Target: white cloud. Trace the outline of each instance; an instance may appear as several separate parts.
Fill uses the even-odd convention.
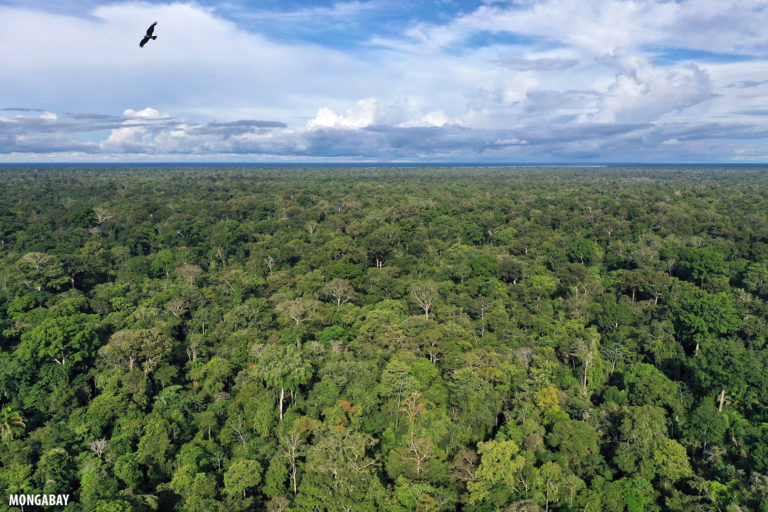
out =
[[[335,49],[304,41],[278,42],[218,15],[222,12],[192,3],[145,4],[112,2],[79,17],[0,6],[1,101],[23,114],[0,117],[0,155],[51,148],[104,155],[238,155],[317,158],[403,158],[458,157],[594,158],[601,153],[649,154],[701,150],[694,141],[721,139],[708,150],[736,154],[726,140],[737,132],[748,139],[764,139],[762,112],[768,110],[767,11],[758,0],[744,0],[735,9],[732,3],[713,0],[540,0],[534,1],[493,1],[444,23],[412,23],[386,38],[372,35],[368,45]],[[386,4],[352,1],[282,13],[246,9],[231,18],[264,21],[285,19],[292,24],[332,23],[336,15],[342,23],[352,23]],[[691,50],[746,53],[757,57],[747,62],[684,58]],[[147,25],[157,19],[157,40],[141,50],[137,44]]]
[[[406,121],[399,124],[400,127],[442,127],[451,124],[457,124],[456,120],[450,118],[445,111],[441,109],[437,109],[426,113],[426,114],[419,119]]]
[[[397,108],[388,107],[376,98],[367,98],[358,101],[356,105],[348,109],[342,114],[337,114],[329,108],[323,107],[319,109],[316,116],[307,123],[307,128],[361,128],[381,124],[397,124],[401,119],[402,112]]]
[[[156,119],[161,117],[161,116],[158,110],[148,107],[138,111],[129,108],[129,109],[124,110],[123,115],[129,118],[144,119]]]
[[[714,96],[708,73],[694,64],[689,64],[676,68],[664,68],[651,65],[648,59],[627,55],[615,54],[604,60],[615,66],[618,72],[613,82],[602,95],[597,112],[593,114],[585,114],[581,118],[601,122],[630,121],[648,121],[655,120],[670,112],[680,112]]]
[[[439,109],[427,113],[421,120],[424,124],[429,125],[441,127],[452,122],[443,109]]]
[[[59,114],[56,121],[41,120],[37,114],[0,120],[0,161],[47,160],[75,159],[80,160],[155,160],[159,161],[190,160],[291,160],[295,161],[362,160],[446,160],[467,159],[506,162],[512,161],[547,162],[568,160],[591,161],[619,160],[670,161],[670,156],[689,161],[759,158],[759,152],[746,149],[762,147],[758,144],[768,136],[768,130],[755,125],[674,123],[663,124],[591,123],[557,126],[541,123],[503,129],[480,129],[449,123],[439,126],[416,121],[392,125],[380,124],[357,128],[348,126],[287,128],[278,122],[251,120],[201,125],[159,113],[148,118],[126,117],[106,122],[98,115]],[[112,126],[110,133],[100,144],[82,142],[72,135],[72,123],[78,123],[78,132],[100,132],[107,126]],[[734,142],[722,141],[722,133],[731,133]],[[441,114],[430,112],[426,117],[435,115],[444,120]]]
[[[768,23],[768,13],[762,0],[744,0],[736,4],[719,0],[594,0],[587,2],[580,0],[540,0],[535,2],[501,2],[483,6],[444,25],[435,26],[419,25],[408,32],[412,38],[433,46],[442,46],[456,43],[478,31],[519,34],[554,41],[584,50],[594,55],[601,55],[619,48],[635,49],[648,45],[659,47],[685,48],[718,52],[755,52],[765,56],[768,46],[768,35],[763,29]]]
[[[290,45],[273,42],[258,34],[247,32],[208,9],[192,4],[175,3],[156,5],[141,3],[114,3],[96,8],[88,19],[10,7],[0,6],[0,53],[3,57],[0,85],[4,102],[22,105],[44,101],[57,110],[122,112],[126,105],[149,102],[174,112],[215,111],[217,118],[237,119],[245,107],[256,117],[291,117],[316,111],[318,103],[330,103],[340,95],[346,96],[351,90],[360,91],[371,81],[362,70],[370,68],[368,64],[342,52],[309,44]],[[141,49],[137,45],[147,26],[154,20],[159,21],[156,30],[157,40]]]

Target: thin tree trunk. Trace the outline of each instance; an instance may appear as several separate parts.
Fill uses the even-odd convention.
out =
[[[719,412],[722,412],[723,407],[724,403],[726,389],[722,389],[719,399],[719,409],[718,407]]]
[[[281,387],[280,396],[279,406],[280,420],[281,422],[283,419],[283,404],[285,392],[284,394],[284,388]]]

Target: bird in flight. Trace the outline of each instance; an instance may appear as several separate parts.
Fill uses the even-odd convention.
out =
[[[151,39],[155,40],[158,36],[153,35],[154,29],[157,24],[156,20],[147,30],[146,34],[141,41],[139,45],[140,47],[144,47],[145,44]]]

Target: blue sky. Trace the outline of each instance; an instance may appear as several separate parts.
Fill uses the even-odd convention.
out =
[[[210,161],[299,162],[390,161],[572,163],[609,162],[768,162],[768,13],[763,0],[589,0],[414,0],[410,2],[274,0],[261,1],[135,2],[84,0],[0,0],[0,162],[53,161]],[[137,44],[147,26],[157,19],[157,40],[140,49]]]

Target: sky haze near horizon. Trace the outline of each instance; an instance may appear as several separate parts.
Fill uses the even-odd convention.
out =
[[[763,1],[673,0],[484,0],[419,0],[395,5],[381,0],[336,1],[299,0],[164,2],[0,0],[0,162],[51,161],[253,161],[296,162],[390,161],[572,163],[609,162],[768,162],[768,11]],[[139,49],[138,44],[147,27],[157,19],[156,40]]]

